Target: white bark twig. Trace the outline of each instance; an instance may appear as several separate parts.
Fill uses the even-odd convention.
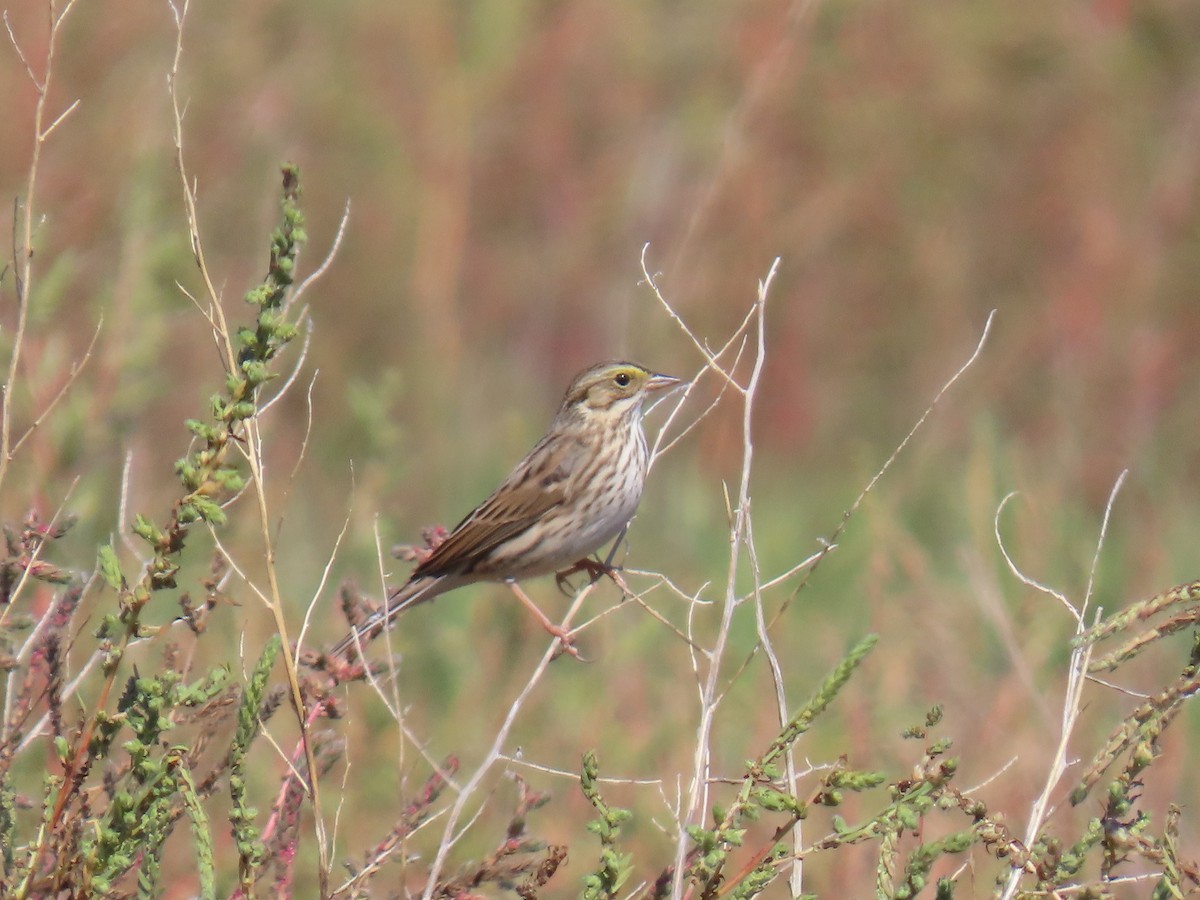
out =
[[[767,275],[760,283],[754,305],[757,342],[751,374],[745,386],[738,384],[730,373],[721,368],[717,361],[693,335],[656,290],[657,295],[713,368],[723,376],[742,397],[742,468],[736,507],[731,510],[728,569],[718,631],[706,659],[706,670],[701,673],[697,653],[692,653],[693,667],[699,680],[699,713],[687,803],[677,830],[672,891],[673,898],[682,898],[685,878],[685,862],[691,841],[687,827],[702,824],[708,807],[712,757],[712,735],[720,699],[720,679],[735,612],[741,601],[736,586],[742,553],[750,532],[750,480],[753,458],[752,420],[754,401],[765,359],[765,306],[770,287],[779,268],[780,260],[776,258]],[[695,639],[689,628],[689,638]]]
[[[448,814],[436,855],[431,865],[422,900],[431,900],[438,886],[438,882],[450,851],[464,835],[481,810],[477,810],[462,824],[469,803],[494,765],[506,757],[502,752],[518,716],[535,689],[541,683],[549,665],[559,652],[559,639],[553,638],[541,658],[527,678],[523,688],[513,701],[484,758],[464,784]],[[596,583],[591,581],[578,592],[560,626],[566,631]]]
[[[330,267],[337,256],[346,232],[350,215],[351,201],[347,198],[339,224],[334,239],[326,256],[318,267],[309,274],[289,296],[284,306],[284,313],[295,305],[308,288],[322,277]]]
[[[32,144],[26,176],[23,202],[14,200],[12,272],[16,302],[16,321],[5,377],[0,390],[0,485],[2,485],[16,449],[12,442],[12,428],[14,397],[17,387],[34,276],[34,225],[42,148],[52,132],[79,104],[75,101],[47,127],[45,123],[60,31],[76,0],[68,0],[56,16],[53,0],[47,1],[50,24],[41,77],[36,75],[29,60],[24,54],[5,11],[3,18],[9,38],[34,87],[37,96],[32,127]]]
[[[286,758],[303,756],[305,771],[302,776],[294,776],[311,801],[318,859],[317,881],[320,895],[327,896],[330,867],[330,844],[322,808],[317,761],[310,728],[319,711],[318,704],[307,709],[300,685],[280,587],[267,493],[267,465],[264,457],[261,414],[244,420],[244,453],[250,472],[248,488],[255,503],[262,540],[266,590],[251,586],[269,607],[279,637],[289,697],[300,733],[301,753]],[[238,372],[238,356],[219,292],[214,284],[205,255],[198,218],[196,179],[189,175],[185,159],[183,126],[185,107],[179,96],[179,80],[189,0],[168,0],[176,28],[174,55],[166,78],[173,119],[173,140],[176,166],[183,195],[186,219],[192,252],[204,287],[205,304],[202,310],[213,334],[226,373]],[[329,260],[319,271],[324,272]]]
[[[1054,753],[1042,790],[1034,800],[1024,836],[1024,845],[1029,848],[1034,845],[1052,811],[1052,797],[1069,765],[1068,758],[1069,746],[1081,710],[1083,689],[1088,680],[1086,675],[1094,644],[1086,643],[1073,647],[1068,664],[1067,682],[1063,697],[1062,712],[1058,738]],[[1128,474],[1127,470],[1121,472],[1110,491],[1098,537],[1083,601],[1077,608],[1063,593],[1048,587],[1022,573],[1004,546],[999,527],[1000,514],[1014,494],[1007,495],[997,510],[994,525],[995,535],[1006,563],[1020,581],[1059,601],[1071,614],[1075,623],[1074,635],[1081,634],[1087,627],[1086,617],[1094,585],[1095,572],[1106,537],[1113,505]],[[1013,866],[1001,896],[1001,900],[1012,900],[1018,889],[1024,869]],[[1098,608],[1093,618],[1095,623],[1099,621],[1103,610]]]

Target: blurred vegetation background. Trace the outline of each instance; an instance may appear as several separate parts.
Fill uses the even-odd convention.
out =
[[[881,646],[801,750],[814,762],[848,751],[855,766],[904,770],[915,752],[898,733],[940,702],[970,785],[1017,759],[985,792],[1021,824],[1053,752],[1070,622],[1062,609],[1007,574],[991,531],[1002,496],[1021,492],[1002,520],[1007,546],[1029,574],[1081,598],[1106,498],[1120,470],[1131,468],[1100,560],[1096,599],[1106,610],[1199,575],[1200,437],[1200,5],[1182,0],[1097,0],[1049,4],[746,0],[703,7],[631,0],[406,4],[194,0],[180,78],[187,163],[198,184],[202,238],[236,322],[242,292],[262,275],[282,159],[303,170],[311,269],[330,245],[347,201],[350,223],[332,268],[306,296],[313,326],[299,385],[265,422],[285,590],[298,627],[345,521],[350,523],[314,615],[310,643],[329,643],[344,631],[333,587],[343,577],[380,593],[376,544],[414,541],[422,524],[454,524],[542,433],[571,374],[595,360],[622,355],[688,377],[700,359],[641,282],[640,251],[691,328],[719,343],[742,317],[774,256],[783,261],[768,307],[769,359],[756,418],[755,530],[764,571],[773,574],[812,552],[977,340],[989,309],[999,314],[986,352],[852,522],[841,545],[791,607],[782,635],[795,700],[866,630],[882,633]],[[78,2],[63,36],[51,109],[81,102],[42,150],[35,294],[17,421],[46,405],[103,320],[95,352],[74,389],[18,457],[0,504],[5,522],[64,506],[81,521],[65,542],[80,570],[135,511],[162,514],[179,492],[172,465],[188,445],[182,419],[200,414],[223,378],[205,323],[176,285],[194,286],[166,89],[175,33],[166,2]],[[584,749],[599,747],[605,774],[673,780],[689,766],[695,693],[685,647],[632,606],[584,635],[588,666],[560,659],[516,729],[526,760],[573,771]],[[481,586],[412,612],[395,638],[412,722],[433,755],[479,753],[545,643],[504,589]],[[630,539],[628,565],[663,570],[688,591],[724,576],[728,538],[721,484],[740,470],[740,432],[732,404],[710,418],[656,468]],[[347,762],[337,858],[358,854],[386,834],[405,795],[425,776],[366,689],[346,693]],[[35,95],[11,46],[0,52],[0,92],[8,106],[0,153],[0,189],[8,199],[24,194]],[[740,682],[717,727],[730,776],[774,734],[773,707],[761,667]],[[531,828],[572,848],[563,893],[588,866],[587,806],[570,780],[523,772],[556,798]],[[1192,709],[1145,785],[1147,808],[1194,800],[1200,788],[1187,746],[1199,723]],[[635,863],[664,862],[666,808],[656,788],[616,787],[611,801],[634,808]],[[212,619],[215,633],[257,647],[273,627],[264,607],[246,591]],[[1086,756],[1136,699],[1096,688],[1075,754]],[[26,58],[40,59],[46,35],[44,4],[26,1],[7,12]],[[811,889],[872,883],[852,851],[810,865]],[[1185,640],[1125,674],[1123,685],[1151,692],[1180,669]],[[262,754],[262,807],[278,785],[278,759]],[[254,574],[253,516],[232,517]],[[566,607],[549,582],[530,589],[552,612]],[[196,548],[181,584],[207,573],[207,554]],[[12,300],[6,285],[0,343],[11,346]],[[462,860],[495,845],[485,826]],[[120,516],[122,471],[129,453],[128,503]],[[1186,844],[1197,852],[1197,823],[1184,817]],[[680,621],[683,604],[663,598],[663,614]],[[755,637],[748,617],[737,636],[747,649]]]

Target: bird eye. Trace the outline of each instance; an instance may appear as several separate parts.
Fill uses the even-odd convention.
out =
[[[616,384],[621,387],[627,387],[631,382],[631,376],[626,372],[620,372],[613,378]]]

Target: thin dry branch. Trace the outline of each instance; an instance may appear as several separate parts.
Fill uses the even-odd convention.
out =
[[[331,576],[332,570],[343,540],[348,532],[352,520],[353,510],[352,504],[354,493],[351,489],[351,502],[347,507],[346,517],[326,561],[321,577],[306,608],[304,618],[297,639],[297,656],[301,653],[303,645],[311,620],[312,615],[318,603]]]
[[[672,449],[707,418],[719,405],[724,398],[728,387],[728,382],[723,382],[719,391],[710,404],[696,416],[683,429],[664,445],[660,445],[668,428],[690,393],[692,387],[704,370],[701,371],[689,385],[679,403],[673,410],[656,437],[651,456],[651,465],[659,456],[668,452]],[[744,339],[730,367],[730,371],[735,371],[747,343]]]
[[[555,638],[551,641],[525,682],[524,686],[512,702],[484,758],[464,784],[449,812],[437,852],[431,865],[422,900],[432,900],[450,851],[461,839],[480,812],[479,808],[461,825],[468,806],[486,776],[503,757],[502,752],[518,716],[535,689],[541,682],[550,664],[559,652],[559,640]],[[594,586],[593,582],[587,584],[578,592],[559,626],[567,632],[571,623]]]
[[[56,394],[20,437],[13,444],[11,451],[14,455],[23,444],[43,423],[57,405],[68,393],[91,358],[96,343],[103,326],[103,317],[100,318],[89,344],[81,358],[72,363],[68,376]]]
[[[324,259],[295,289],[284,304],[283,310],[285,314],[296,304],[307,289],[325,275],[337,256],[346,232],[350,214],[351,202],[348,197],[333,241]]]
[[[787,610],[794,599],[822,560],[836,548],[838,540],[852,518],[878,483],[891,468],[949,391],[974,364],[981,354],[986,343],[996,316],[996,310],[992,310],[989,314],[977,344],[969,357],[940,388],[912,427],[844,513],[841,520],[830,536],[822,542],[822,549],[816,555],[808,569],[807,576],[784,601],[775,613],[768,626],[771,631]],[[756,648],[749,653],[751,658],[757,652]]]
[[[399,680],[395,656],[392,650],[390,628],[382,635],[388,667],[388,692],[372,666],[364,666],[365,679],[396,723],[399,739],[397,749],[397,771],[405,771],[404,747],[410,743],[433,771],[439,773],[451,791],[457,793],[461,791],[461,786],[452,773],[443,771],[440,760],[430,753],[426,745],[408,725],[405,708],[399,693]],[[374,527],[378,575],[383,597],[387,598],[389,591],[382,537],[377,518]],[[364,658],[362,645],[358,644],[356,648],[360,659]]]
[[[719,364],[718,355],[709,350],[705,342],[699,339],[665,298],[658,283],[659,274],[650,272],[647,260],[647,256],[650,244],[648,243],[643,246],[641,257],[641,265],[645,282],[651,289],[668,315],[689,339],[705,360],[706,366],[738,393],[744,393],[746,389],[734,379],[731,371],[727,370]],[[749,314],[743,321],[742,328],[748,327],[753,314]],[[736,331],[734,337],[739,336]]]
[[[1033,847],[1052,810],[1052,796],[1068,767],[1067,753],[1081,709],[1083,689],[1087,682],[1087,672],[1094,644],[1086,643],[1073,647],[1068,664],[1067,684],[1063,699],[1060,729],[1054,754],[1042,790],[1034,801],[1026,828],[1024,843],[1026,847]],[[1128,473],[1123,470],[1117,478],[1109,495],[1095,548],[1092,566],[1082,603],[1077,607],[1061,592],[1048,587],[1023,574],[1008,552],[999,531],[999,519],[1004,507],[1013,495],[1006,496],[997,510],[994,526],[997,541],[1010,570],[1024,583],[1060,602],[1070,612],[1075,623],[1075,635],[1082,633],[1086,629],[1085,618],[1093,587],[1095,571],[1105,540],[1113,506]],[[1001,900],[1011,900],[1018,890],[1023,869],[1014,865],[1001,895]],[[1094,618],[1098,622],[1102,611],[1097,609]]]
[[[75,2],[69,0],[57,14],[54,0],[47,0],[46,7],[49,24],[49,33],[41,78],[37,77],[30,62],[23,52],[5,12],[4,21],[10,40],[34,87],[37,97],[34,109],[33,139],[26,179],[22,216],[13,218],[13,276],[16,299],[17,319],[7,371],[0,398],[0,486],[4,482],[15,448],[12,443],[12,427],[13,405],[28,318],[29,304],[33,282],[33,246],[36,199],[42,147],[50,134],[79,103],[74,102],[47,127],[45,123],[60,31]]]
[[[251,474],[263,545],[269,603],[277,632],[279,636],[291,703],[300,730],[307,777],[297,779],[312,800],[318,857],[318,882],[321,895],[327,895],[330,868],[329,845],[321,804],[318,769],[309,727],[312,720],[305,707],[294,655],[289,636],[275,561],[275,548],[271,534],[271,517],[267,502],[260,419],[254,416],[246,420],[245,454]],[[183,129],[184,113],[179,99],[178,78],[183,50],[184,26],[188,10],[188,0],[169,3],[176,25],[175,51],[168,77],[168,86],[174,120],[174,143],[177,167],[183,192],[186,217],[193,255],[206,291],[210,313],[207,317],[217,335],[227,373],[237,371],[237,362],[233,334],[228,325],[219,294],[215,287],[205,258],[198,220],[195,183],[188,175],[184,152]]]
[[[284,488],[282,505],[286,506],[306,455],[313,428],[313,392],[320,370],[314,371],[305,396],[305,427],[300,447]],[[283,523],[282,515],[277,525],[276,540],[278,540]],[[353,477],[353,468],[351,464],[351,477]]]
[[[10,591],[9,600],[0,611],[0,627],[6,623],[9,613],[17,607],[17,599],[32,577],[31,573],[35,570],[45,544],[44,540],[36,546],[23,566],[20,577]],[[50,530],[56,526],[63,514],[66,505],[79,483],[79,475],[71,483],[47,526]],[[26,639],[17,655],[18,660],[23,659],[32,646],[35,639],[41,632],[48,619],[42,617],[34,630]]]
[[[662,584],[656,584],[641,592],[634,592],[617,571],[612,574],[612,580],[622,593],[620,599],[585,621],[571,631],[570,637],[583,632],[591,627],[594,623],[611,615],[629,603],[635,604],[655,620],[666,628],[676,637],[701,653],[706,653],[702,647],[694,642],[680,629],[645,601],[644,597]]]
[[[513,766],[517,766],[567,780],[578,784],[580,775],[578,770],[567,770],[536,763],[521,757],[512,756],[501,754],[499,760]],[[596,781],[602,784],[663,787],[664,781],[660,778],[641,778],[630,776],[597,776]]]
[[[81,101],[76,99],[46,127],[42,133],[43,139],[48,138],[57,127],[68,118],[71,113],[78,107]]]
[[[38,92],[43,91],[43,85],[34,72],[32,66],[25,55],[13,30],[9,18],[8,11],[4,9],[2,17],[9,39],[30,80]]]
[[[765,361],[765,307],[770,288],[781,261],[776,258],[765,278],[759,283],[753,319],[756,324],[756,344],[751,374],[745,386],[738,384],[732,374],[719,367],[718,362],[695,337],[657,290],[655,292],[669,312],[705,357],[709,365],[721,374],[742,397],[742,468],[736,508],[732,510],[727,578],[716,637],[706,657],[706,670],[702,675],[697,654],[692,652],[693,668],[698,677],[699,713],[686,806],[677,829],[672,894],[676,898],[682,895],[685,873],[685,861],[691,840],[688,834],[688,826],[701,825],[710,806],[709,789],[711,783],[712,735],[717,708],[720,704],[719,684],[734,613],[740,602],[736,582],[742,552],[750,533],[750,478],[753,456],[752,424],[754,400]],[[693,621],[689,613],[689,637],[695,637],[691,630]]]

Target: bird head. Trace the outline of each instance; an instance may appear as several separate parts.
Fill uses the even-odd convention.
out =
[[[609,361],[592,366],[577,375],[566,392],[560,414],[584,415],[590,417],[623,418],[628,414],[640,410],[644,401],[650,394],[681,384],[680,379],[652,372],[641,365],[625,361]]]

